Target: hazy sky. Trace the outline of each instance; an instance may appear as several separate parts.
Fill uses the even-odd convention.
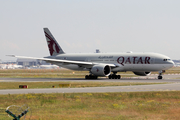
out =
[[[7,55],[16,55],[38,57],[49,56],[49,52],[43,30],[44,27],[48,27],[60,45],[66,53],[93,53],[96,49],[100,49],[101,52],[125,52],[129,51],[138,52],[154,52],[163,54],[175,59],[180,59],[180,0],[28,0],[0,0],[0,60],[16,60],[13,58],[4,56]]]

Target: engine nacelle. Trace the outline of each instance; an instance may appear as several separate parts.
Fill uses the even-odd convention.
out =
[[[132,72],[136,75],[143,76],[147,76],[151,74],[151,72]]]
[[[97,76],[109,76],[111,72],[111,67],[107,65],[103,64],[97,64],[99,65],[94,65],[91,69],[91,73]]]

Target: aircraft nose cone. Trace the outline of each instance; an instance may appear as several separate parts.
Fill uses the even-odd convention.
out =
[[[173,61],[170,61],[171,67],[175,67],[173,66],[175,65]]]
[[[172,68],[175,64],[172,60]]]

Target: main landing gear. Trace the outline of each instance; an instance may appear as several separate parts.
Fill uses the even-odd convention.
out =
[[[116,75],[117,72],[113,72],[113,74],[111,74],[107,77],[110,79],[121,79],[121,76],[120,75]]]
[[[91,75],[87,75],[86,74],[85,79],[97,79],[99,77],[97,76]]]
[[[159,74],[158,79],[162,79],[163,77],[162,78],[162,73],[166,72],[163,70],[164,71],[159,71]]]

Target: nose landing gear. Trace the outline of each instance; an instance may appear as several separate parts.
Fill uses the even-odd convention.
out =
[[[158,79],[162,79],[163,77],[162,78],[162,73],[166,72],[164,71],[166,70],[161,70],[163,71],[159,71],[159,74]]]
[[[158,79],[162,79],[163,77],[159,75],[158,78]]]

